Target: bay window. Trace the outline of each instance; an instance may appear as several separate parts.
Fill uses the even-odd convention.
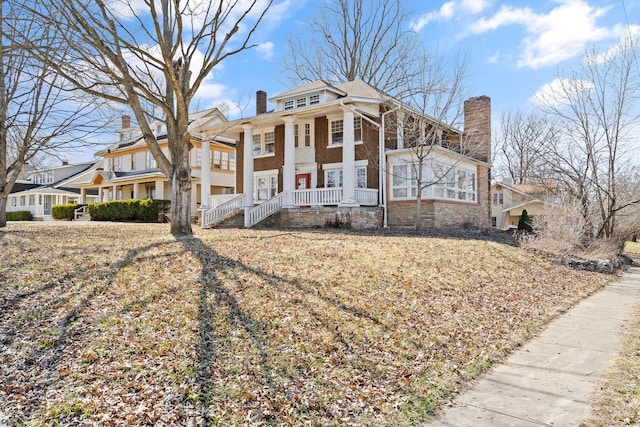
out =
[[[432,197],[436,199],[454,200],[458,201],[475,202],[477,194],[476,181],[476,173],[472,171],[450,165],[422,163],[422,198]],[[391,169],[391,199],[413,199],[417,197],[418,191],[418,162],[393,165]],[[432,196],[428,195],[432,190]],[[432,166],[431,170],[428,166]]]

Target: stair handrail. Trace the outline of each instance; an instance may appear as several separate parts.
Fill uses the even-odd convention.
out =
[[[214,208],[203,211],[202,216],[202,228],[210,227],[219,223],[233,214],[239,211],[243,207],[244,194],[240,194]]]
[[[80,207],[75,209],[74,210],[74,220],[77,220],[79,216],[81,216],[87,214],[87,205],[84,205]]]
[[[277,212],[283,207],[286,199],[286,192],[283,191],[275,196],[250,209],[245,215],[245,227],[250,228]]]

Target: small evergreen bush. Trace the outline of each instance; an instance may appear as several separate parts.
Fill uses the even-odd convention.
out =
[[[33,220],[33,216],[31,212],[29,211],[16,211],[12,212],[7,212],[6,215],[6,220],[9,221],[31,221]]]
[[[527,232],[532,232],[533,230],[532,221],[528,214],[527,210],[523,209],[518,225],[518,230],[524,231]]]

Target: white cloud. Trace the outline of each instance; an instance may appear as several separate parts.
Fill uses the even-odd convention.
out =
[[[612,38],[619,34],[619,27],[609,28],[596,26],[596,20],[605,14],[610,8],[597,8],[590,5],[585,0],[556,0],[557,6],[545,14],[537,13],[528,7],[520,8],[504,6],[490,18],[483,18],[477,21],[471,28],[472,33],[485,33],[509,25],[522,25],[529,35],[522,40],[522,51],[517,61],[518,67],[529,67],[535,69],[545,66],[553,65],[582,53],[586,44]]]
[[[629,25],[628,27],[618,31],[621,33],[620,40],[604,52],[596,52],[588,54],[586,58],[586,61],[594,64],[604,62],[617,56],[627,49],[636,49],[640,41],[640,25]]]
[[[257,45],[256,50],[262,55],[264,59],[269,59],[273,57],[274,53],[274,46],[273,42],[269,41],[265,42]]]
[[[487,62],[492,63],[498,63],[502,57],[502,55],[500,51],[497,51],[495,54],[488,58],[487,57]]]
[[[418,32],[428,24],[435,21],[449,21],[460,15],[475,15],[480,13],[486,9],[490,4],[490,0],[453,0],[445,2],[438,10],[425,13],[410,23],[410,27],[414,32]]]
[[[547,83],[537,90],[529,100],[530,103],[534,105],[557,105],[566,103],[571,96],[583,91],[590,91],[594,86],[592,82],[581,80],[575,80],[564,78],[557,78],[552,81]]]

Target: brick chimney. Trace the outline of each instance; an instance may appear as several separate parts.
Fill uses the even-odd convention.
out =
[[[267,109],[267,94],[265,91],[259,90],[256,93],[256,115],[258,115],[266,113]]]
[[[464,140],[463,144],[467,147],[467,152],[473,157],[486,162],[491,162],[491,99],[487,96],[480,96],[468,99],[464,103]]]
[[[128,115],[123,115],[122,118],[122,129],[126,129],[130,127],[131,125],[131,117]]]

